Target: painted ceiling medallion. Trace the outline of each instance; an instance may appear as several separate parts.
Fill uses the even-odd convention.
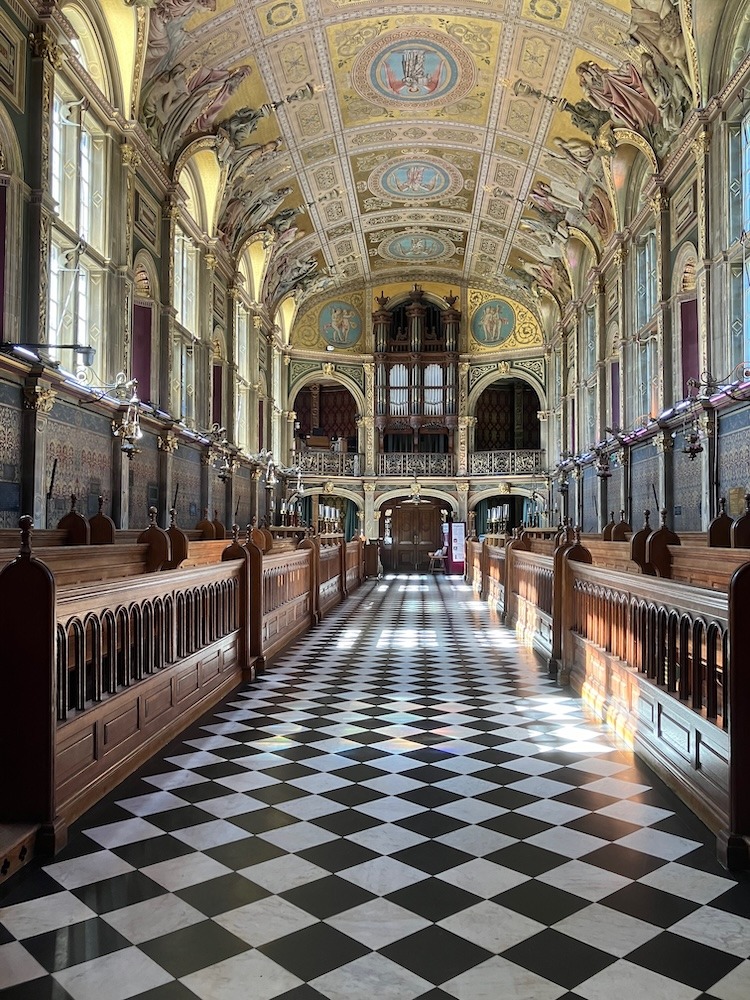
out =
[[[455,252],[455,247],[451,240],[441,235],[440,237],[425,231],[413,231],[390,236],[383,240],[378,248],[378,253],[386,259],[401,262],[433,262],[451,257]]]
[[[459,170],[437,157],[409,155],[394,160],[390,159],[373,171],[368,180],[368,186],[372,193],[378,196],[409,203],[438,199],[451,196],[463,188],[464,179]]]
[[[414,29],[404,28],[383,35],[366,46],[357,57],[352,69],[352,83],[358,94],[366,100],[397,109],[441,107],[459,100],[472,88],[475,82],[475,68],[471,54],[456,40],[437,31],[425,28]]]

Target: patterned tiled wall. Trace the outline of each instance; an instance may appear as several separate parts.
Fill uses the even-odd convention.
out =
[[[105,415],[94,413],[80,406],[59,400],[53,405],[48,422],[45,482],[47,490],[52,482],[52,493],[48,506],[48,522],[52,527],[70,508],[70,497],[73,493],[77,498],[77,509],[83,514],[89,516],[97,512],[99,494],[111,503],[113,438],[110,419]]]
[[[217,517],[224,524],[227,529],[231,526],[232,518],[228,516],[226,499],[227,497],[227,488],[225,483],[220,479],[212,465],[209,471],[209,497],[210,507],[209,514],[211,518]]]
[[[623,469],[620,465],[616,466],[610,463],[611,476],[607,481],[607,508],[605,512],[604,523],[609,521],[610,512],[614,511],[615,521],[618,522],[620,518],[620,514],[622,493]]]
[[[177,524],[186,529],[193,529],[201,517],[201,475],[200,452],[196,449],[180,445],[174,454],[172,471],[173,493],[177,489]]]
[[[145,431],[139,444],[140,452],[131,459],[129,468],[130,484],[129,523],[131,529],[147,527],[148,522],[148,508],[153,505],[158,507],[158,463],[159,459],[156,436]]]
[[[651,526],[658,526],[658,518],[657,505],[654,495],[654,487],[658,493],[659,471],[658,462],[660,457],[653,445],[649,442],[633,448],[630,455],[631,469],[631,518],[630,522],[634,531],[640,529],[643,525],[643,511],[648,508],[651,512]]]
[[[250,520],[252,513],[251,498],[252,482],[250,469],[246,467],[240,467],[235,474],[234,481],[235,495],[236,515],[233,512],[233,520],[239,524],[242,532]]]
[[[699,458],[691,461],[688,455],[683,453],[677,443],[682,439],[678,437],[675,442],[676,446],[672,452],[673,472],[673,488],[674,498],[673,523],[669,525],[678,534],[682,531],[700,531],[702,527],[701,521],[703,505],[707,500],[703,494],[702,464]]]
[[[0,383],[0,527],[5,528],[17,527],[20,514],[20,473],[21,451],[21,422],[22,414],[21,391],[19,387],[8,383]]]
[[[719,494],[728,496],[730,489],[740,489],[747,491],[750,487],[750,407],[744,407],[719,418],[718,444]]]

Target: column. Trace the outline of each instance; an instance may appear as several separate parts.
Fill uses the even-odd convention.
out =
[[[159,492],[157,522],[165,526],[170,523],[169,513],[174,505],[178,513],[177,522],[183,528],[187,526],[186,518],[179,519],[179,510],[180,497],[178,492],[176,506],[175,502],[175,491],[178,486],[174,477],[174,463],[173,458],[178,446],[178,438],[171,430],[167,430],[157,437],[159,482]]]
[[[48,420],[56,395],[49,383],[42,380],[42,368],[35,368],[25,379],[23,390],[23,410],[21,428],[21,514],[32,513],[34,525],[43,528],[48,528],[47,495],[49,484],[46,480],[47,434]]]
[[[416,283],[414,287],[409,293],[410,303],[405,309],[409,328],[408,335],[409,348],[412,353],[420,352],[422,348],[426,310],[422,302],[424,292]]]
[[[372,313],[374,345],[374,349],[376,353],[382,353],[387,351],[390,336],[392,321],[392,313],[386,308],[389,298],[382,293],[376,300],[379,308]]]
[[[378,524],[375,515],[374,503],[376,487],[375,483],[368,482],[364,484],[364,531],[367,539],[378,538]]]

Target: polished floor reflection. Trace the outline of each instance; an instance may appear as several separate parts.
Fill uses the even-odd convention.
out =
[[[746,1000],[750,995],[750,881],[730,877],[715,861],[712,836],[655,777],[584,714],[576,697],[552,684],[534,656],[517,644],[459,579],[407,575],[367,583],[324,623],[288,651],[256,685],[239,689],[76,824],[66,851],[47,866],[28,869],[0,890],[0,993],[11,1000],[319,1000],[555,1000],[559,999]]]

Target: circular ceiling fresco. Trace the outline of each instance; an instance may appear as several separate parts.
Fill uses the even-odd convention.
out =
[[[475,81],[475,68],[471,55],[459,42],[443,33],[421,27],[421,29],[401,29],[384,34],[365,47],[357,58],[352,69],[352,83],[355,89],[364,99],[400,109],[438,107],[457,101],[471,89]]]
[[[425,231],[415,231],[390,236],[383,240],[378,248],[378,253],[384,258],[392,261],[425,262],[433,262],[451,257],[455,252],[455,246],[451,240],[443,236],[438,236]]]
[[[453,195],[463,188],[464,178],[458,169],[437,157],[426,155],[410,155],[395,159],[390,159],[373,171],[368,180],[368,186],[373,194],[382,197],[409,202],[443,198]]]

